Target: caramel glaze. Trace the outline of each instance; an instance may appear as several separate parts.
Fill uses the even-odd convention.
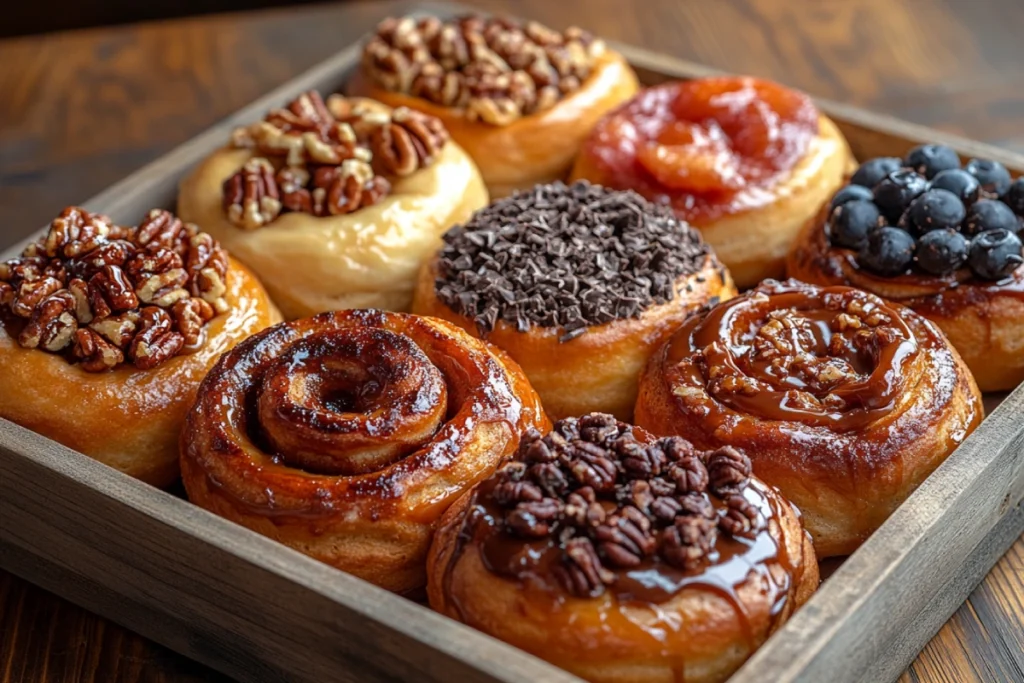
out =
[[[787,260],[788,276],[813,284],[852,286],[908,307],[939,325],[974,373],[983,392],[1011,389],[1024,379],[1024,346],[1021,327],[1024,316],[1024,265],[1001,281],[985,281],[972,276],[967,268],[942,278],[912,271],[895,277],[883,277],[859,268],[855,251],[830,245],[824,228],[828,207],[807,224]]]
[[[493,634],[592,681],[615,681],[620,674],[617,667],[643,666],[634,681],[663,680],[661,670],[679,681],[722,681],[805,601],[818,583],[817,563],[812,548],[798,522],[799,513],[762,482],[753,479],[743,494],[765,522],[760,532],[750,539],[719,534],[706,566],[691,573],[672,567],[656,556],[633,569],[617,569],[615,580],[601,595],[591,598],[572,597],[558,582],[554,570],[563,553],[556,532],[544,540],[528,541],[511,535],[500,527],[501,510],[489,499],[494,480],[486,480],[448,512],[432,548],[430,591],[432,606],[465,623]],[[493,596],[495,604],[484,605],[472,598],[473,593]],[[710,497],[717,513],[725,507],[720,498]],[[467,582],[474,582],[477,590],[469,592]],[[511,619],[522,620],[522,624],[503,623]],[[504,604],[514,595],[515,604]],[[493,613],[501,603],[504,611]]]
[[[548,425],[540,404],[518,366],[500,352],[441,321],[372,310],[327,313],[269,328],[225,355],[205,380],[180,442],[183,478],[190,500],[328,562],[397,591],[411,590],[423,581],[422,561],[434,522],[455,497],[489,473],[518,446],[518,435],[528,428]],[[377,535],[383,537],[378,555],[374,555]],[[390,576],[389,563],[402,565]]]
[[[887,304],[873,295],[844,287],[819,288],[792,281],[770,282],[687,321],[653,357],[643,372],[636,414],[637,424],[657,434],[679,434],[703,449],[729,444],[749,453],[757,476],[776,486],[803,511],[819,557],[850,553],[981,422],[982,410],[979,390],[957,354],[933,324],[902,306]]]

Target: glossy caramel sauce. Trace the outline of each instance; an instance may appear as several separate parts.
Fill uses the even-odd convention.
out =
[[[763,206],[773,201],[772,187],[801,161],[818,132],[819,114],[808,96],[770,82],[747,77],[720,77],[665,84],[648,89],[601,121],[590,136],[584,151],[594,163],[600,175],[594,181],[614,188],[632,189],[652,201],[670,204],[679,217],[699,226],[719,218]]]

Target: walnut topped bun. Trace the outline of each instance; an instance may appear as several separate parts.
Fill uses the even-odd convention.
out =
[[[630,192],[618,192],[581,182],[568,186],[558,182],[515,194],[476,213],[468,222],[447,232],[439,255],[425,266],[415,292],[414,311],[444,318],[506,350],[521,365],[552,415],[562,417],[598,409],[628,418],[635,398],[637,374],[651,352],[689,313],[711,301],[724,300],[736,294],[728,273],[697,233],[666,210]]]
[[[599,117],[633,95],[638,87],[636,77],[623,58],[587,32],[574,26],[559,32],[537,23],[469,15],[445,21],[435,17],[385,19],[363,49],[362,67],[348,87],[351,93],[371,97],[394,106],[407,106],[438,117],[476,161],[493,196],[502,196],[537,183],[563,179],[585,135]]]
[[[115,225],[109,218],[71,206],[52,222],[46,236],[28,246],[19,257],[0,264],[0,415],[144,480],[161,485],[170,483],[178,473],[175,455],[177,434],[200,381],[219,355],[242,339],[279,319],[260,284],[207,233],[164,210],[153,209],[137,227]]]
[[[392,108],[370,100],[333,95],[326,100],[311,90],[257,122],[235,129],[227,146],[210,156],[182,182],[178,209],[183,217],[199,222],[266,280],[269,291],[289,319],[329,309],[365,307],[407,309],[415,274],[443,231],[486,203],[487,195],[474,164],[454,142],[439,119],[404,107]]]
[[[730,447],[702,452],[680,437],[657,438],[602,413],[559,421],[547,435],[532,430],[523,437],[516,456],[444,515],[428,560],[428,594],[432,608],[521,648],[590,681],[723,681],[817,588],[818,569],[811,544],[795,510],[771,488],[752,476],[750,458]]]

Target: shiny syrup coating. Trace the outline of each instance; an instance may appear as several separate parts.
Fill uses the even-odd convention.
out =
[[[334,312],[275,326],[247,340],[225,356],[205,380],[187,425],[182,457],[202,469],[212,489],[242,512],[280,520],[315,520],[337,514],[357,514],[374,519],[390,513],[415,521],[434,518],[456,495],[515,448],[519,432],[546,422],[539,404],[519,372],[513,372],[485,345],[442,322],[404,314],[368,310]],[[447,474],[475,449],[497,449],[467,480]]]
[[[819,114],[808,96],[770,82],[747,77],[720,77],[665,84],[650,88],[599,122],[584,148],[601,176],[594,180],[610,187],[632,189],[651,201],[670,204],[679,217],[699,226],[718,218],[762,206],[772,201],[771,187],[801,161],[818,132]]]

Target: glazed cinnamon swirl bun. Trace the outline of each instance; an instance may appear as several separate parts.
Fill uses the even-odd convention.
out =
[[[771,487],[750,476],[751,460],[731,447],[701,453],[679,436],[659,439],[603,414],[560,420],[549,435],[532,432],[521,441],[517,457],[448,509],[432,545],[428,563],[428,595],[433,608],[596,683],[722,682],[808,598],[818,585],[818,567],[811,544],[795,510]]]
[[[548,424],[538,399],[517,365],[501,352],[442,321],[402,314],[368,310],[327,313],[269,328],[224,356],[203,383],[181,439],[182,476],[190,501],[343,570],[396,592],[411,592],[424,585],[424,561],[431,532],[443,511],[466,489],[489,474],[514,451],[524,430]]]
[[[850,554],[979,424],[983,412],[979,390],[959,356],[935,325],[910,310],[849,287],[820,288],[792,281],[770,282],[688,320],[651,359],[641,376],[636,422],[658,435],[680,434],[702,448],[733,446],[749,453],[758,476],[778,489],[802,511],[819,557]]]

